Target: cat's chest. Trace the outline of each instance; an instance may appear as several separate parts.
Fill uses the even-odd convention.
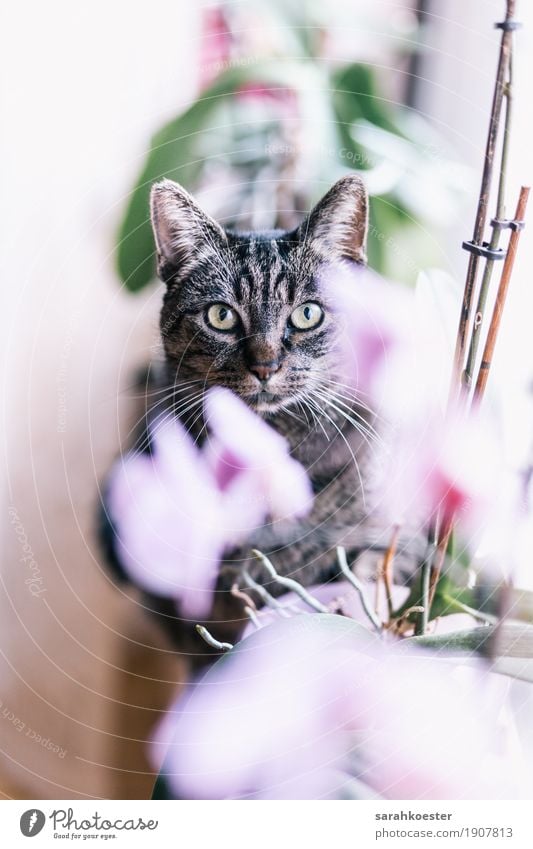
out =
[[[369,459],[368,440],[360,432],[345,422],[329,421],[300,424],[291,419],[274,421],[275,428],[287,439],[292,457],[303,465],[309,476],[316,493],[327,487],[331,489],[337,481],[343,480],[343,487],[348,479],[352,479],[355,487],[367,468]]]

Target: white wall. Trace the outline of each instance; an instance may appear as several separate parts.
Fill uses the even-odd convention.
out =
[[[140,612],[117,593],[101,573],[92,542],[96,481],[102,476],[118,447],[118,420],[125,427],[133,405],[126,392],[133,360],[143,360],[153,337],[159,299],[157,289],[135,298],[122,292],[113,270],[113,236],[125,198],[145,154],[150,133],[187,101],[195,87],[198,13],[191,4],[162,0],[147,3],[50,1],[10,3],[0,30],[1,77],[5,80],[0,157],[2,179],[1,222],[2,230],[0,340],[2,351],[3,440],[0,479],[3,527],[0,599],[0,696],[7,718],[0,715],[0,790],[5,776],[28,796],[125,795],[125,777],[110,767],[129,730],[113,730],[120,668],[143,634]],[[67,750],[64,758],[44,748],[35,733]],[[154,671],[162,655],[154,651]]]

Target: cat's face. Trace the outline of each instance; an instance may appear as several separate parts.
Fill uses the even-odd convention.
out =
[[[298,229],[292,232],[252,233],[247,234],[224,231],[220,225],[204,213],[182,188],[169,180],[158,184],[152,189],[152,218],[158,254],[159,274],[167,286],[161,317],[161,330],[170,380],[198,391],[214,385],[229,387],[260,413],[269,414],[291,406],[335,377],[335,342],[338,323],[324,284],[329,268],[336,262],[365,263],[364,249],[367,224],[367,196],[359,177],[352,175],[339,180]]]

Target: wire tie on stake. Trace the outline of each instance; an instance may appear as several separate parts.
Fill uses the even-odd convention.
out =
[[[499,248],[491,248],[488,242],[484,242],[480,245],[475,243],[472,241],[464,241],[462,244],[462,248],[480,257],[484,257],[493,261],[501,260],[505,259],[506,254],[506,250]]]
[[[510,229],[513,231],[523,230],[525,226],[525,221],[521,220],[505,219],[492,218],[490,224],[492,228],[499,229]]]
[[[505,32],[514,31],[522,27],[522,23],[512,19],[509,19],[502,22],[498,22],[494,24],[495,28],[503,30]]]

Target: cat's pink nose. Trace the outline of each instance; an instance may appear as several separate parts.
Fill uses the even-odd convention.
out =
[[[279,361],[271,361],[273,362],[261,363],[253,363],[249,365],[249,369],[260,381],[265,382],[275,373],[280,369],[281,365]]]

